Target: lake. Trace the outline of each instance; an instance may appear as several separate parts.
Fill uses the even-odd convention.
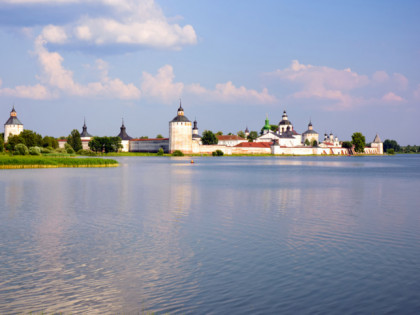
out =
[[[325,313],[355,314],[366,313],[418,313],[420,309],[420,154],[373,157],[210,157],[194,158],[194,165],[186,158],[148,157],[120,157],[118,168],[104,168],[0,170],[0,314],[37,312],[56,313],[113,313],[140,314],[148,312],[178,314],[302,314]]]

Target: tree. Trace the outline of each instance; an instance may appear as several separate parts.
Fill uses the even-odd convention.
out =
[[[55,149],[58,148],[58,140],[53,137],[48,136],[44,136],[44,138],[42,140],[42,147],[46,148],[47,147],[51,147]]]
[[[383,144],[383,148],[384,152],[387,152],[389,148],[390,149],[394,149],[394,152],[398,152],[401,151],[401,148],[399,144],[394,140],[386,139]]]
[[[89,147],[92,151],[99,152],[103,152],[107,153],[114,152],[118,152],[119,149],[122,148],[121,142],[121,138],[117,137],[93,137],[89,142]]]
[[[218,131],[216,134],[216,136],[220,136],[224,134],[223,133],[222,131]]]
[[[218,143],[218,140],[216,136],[213,132],[209,130],[205,130],[202,135],[202,136],[201,140],[204,145],[213,145]]]
[[[102,152],[102,144],[99,140],[98,137],[94,137],[89,141],[88,145],[91,150],[97,153],[100,152]]]
[[[3,152],[4,150],[4,139],[2,135],[0,133],[0,152]]]
[[[353,146],[352,142],[348,141],[344,141],[342,142],[342,146],[343,148],[347,148],[349,149],[353,147]]]
[[[148,139],[148,136],[141,136],[140,139]]]
[[[160,139],[164,137],[160,134],[159,133],[156,137],[156,138]]]
[[[78,130],[76,129],[74,129],[68,137],[67,139],[67,143],[72,147],[75,152],[80,151],[78,150],[82,149],[82,144],[80,134]]]
[[[311,147],[317,147],[318,145],[318,141],[314,139],[315,140],[313,140],[311,145],[313,146]]]
[[[244,131],[238,131],[237,134],[239,137],[245,138],[245,134]]]
[[[15,150],[15,146],[18,144],[25,144],[24,139],[18,135],[11,135],[13,136],[9,136],[7,141],[6,148],[7,150],[11,152]]]
[[[247,138],[249,142],[253,142],[258,136],[258,135],[257,131],[251,131],[248,136]]]
[[[28,147],[38,146],[42,146],[42,136],[31,130],[29,130],[25,129],[27,130],[23,130],[18,136],[22,138],[23,140],[22,144],[23,143]]]
[[[305,146],[310,146],[310,141],[307,139],[305,139],[305,143],[304,141]]]
[[[355,151],[359,153],[363,153],[366,144],[365,140],[365,136],[363,134],[359,132],[355,132],[352,136],[352,143],[355,147]]]

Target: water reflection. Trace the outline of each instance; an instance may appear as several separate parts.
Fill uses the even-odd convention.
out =
[[[419,200],[419,163],[407,161],[396,167],[379,159],[314,158],[231,158],[215,159],[197,158],[193,166],[188,159],[144,158],[120,158],[121,167],[106,169],[79,169],[31,170],[2,173],[0,179],[1,194],[0,233],[0,313],[42,312],[91,313],[137,313],[142,310],[176,313],[283,313],[345,312],[351,309],[357,312],[399,312],[408,313],[419,308],[418,271],[415,263],[420,256],[419,236],[420,213],[416,211]],[[405,305],[404,310],[394,305]],[[401,173],[408,166],[409,172]]]

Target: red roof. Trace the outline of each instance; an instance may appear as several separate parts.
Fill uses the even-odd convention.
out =
[[[240,143],[234,147],[244,147],[261,148],[270,148],[272,143],[270,142],[242,142],[244,143]]]
[[[169,138],[149,138],[147,139],[132,139],[129,141],[149,141],[164,140],[169,140]]]
[[[219,141],[236,140],[243,140],[241,141],[247,140],[239,136],[235,135],[216,135],[216,136]]]

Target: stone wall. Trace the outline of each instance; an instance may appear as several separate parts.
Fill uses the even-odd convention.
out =
[[[167,138],[164,138],[160,139],[133,139],[129,141],[129,151],[132,152],[157,152],[161,148],[163,149],[165,153],[169,153],[169,139]]]
[[[7,141],[9,137],[9,136],[14,135],[18,135],[24,130],[23,125],[5,125],[4,132],[4,142],[8,142]]]
[[[184,154],[188,154],[193,153],[192,146],[192,127],[191,122],[170,122],[169,125],[169,153],[173,153],[176,150],[182,151]]]

